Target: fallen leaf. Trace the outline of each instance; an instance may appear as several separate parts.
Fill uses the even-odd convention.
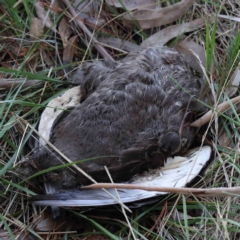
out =
[[[14,51],[15,55],[19,57],[22,56],[22,57],[26,55],[28,51],[28,49],[24,47],[17,47],[13,49],[15,50]]]
[[[32,22],[30,26],[30,38],[31,40],[35,40],[41,38],[43,35],[43,23],[41,19],[35,17],[35,18],[32,19]]]
[[[152,9],[154,10],[148,9],[144,9],[138,10],[134,12],[126,13],[123,16],[123,22],[124,26],[129,27],[135,27],[137,23],[142,29],[146,29],[171,23],[175,21],[185,14],[188,9],[188,8],[192,6],[194,2],[194,0],[182,0],[182,1],[164,8]]]
[[[115,48],[116,49],[120,49],[129,52],[136,51],[140,49],[139,45],[133,43],[122,39],[111,37],[110,38],[104,37],[98,37],[97,40],[102,43],[107,44]]]
[[[78,35],[71,37],[67,43],[65,49],[64,47],[63,56],[63,63],[66,64],[70,63],[72,62],[76,47],[76,42]]]
[[[225,127],[221,127],[220,129],[219,127],[218,139],[219,145],[222,147],[230,147],[231,145],[231,140],[228,135],[225,129],[223,128]]]
[[[73,6],[74,6],[76,10],[87,13],[93,12],[97,11],[100,5],[99,1],[94,0],[90,2],[88,1],[79,0],[75,0],[73,4]]]
[[[64,16],[63,16],[59,24],[58,30],[63,43],[64,49],[67,46],[68,40],[71,34],[72,34],[71,27],[70,29],[69,23],[66,17]]]
[[[110,6],[116,7],[117,8],[121,8],[127,10],[144,9],[154,9],[159,1],[155,0],[121,0],[123,1],[115,0],[106,0],[106,3]]]
[[[235,71],[231,77],[229,82],[229,86],[226,90],[226,95],[229,97],[231,97],[236,94],[237,91],[239,87],[240,83],[240,66],[239,64]]]
[[[61,14],[63,10],[64,8],[65,10],[65,7],[62,1],[63,0],[54,0],[54,2],[50,4],[51,13],[55,15],[54,16],[58,17],[60,13]]]
[[[188,38],[181,40],[173,47],[180,53],[181,53],[184,59],[191,68],[192,68],[198,72],[202,73],[202,69],[199,63],[199,61],[196,57],[196,55],[198,56],[204,66],[206,66],[205,49],[200,45],[195,42],[191,39],[186,39]]]
[[[96,49],[104,59],[110,60],[110,61],[114,62],[114,60],[110,54],[99,44],[94,36],[85,25],[84,23],[77,18],[74,18],[74,20],[76,23],[83,31],[87,36],[90,40],[91,39],[93,44]],[[68,8],[70,12],[73,16],[78,16],[78,14],[75,10],[75,9],[69,1],[70,0],[62,0],[64,3]]]
[[[82,19],[85,22],[89,24],[93,27],[96,26],[100,26],[104,24],[106,19],[102,18],[101,14],[99,14],[100,2],[101,1],[94,1],[88,2],[90,1],[75,0],[75,1],[73,4],[73,5],[78,13],[78,17]]]
[[[40,5],[39,1],[37,2],[36,2],[34,6],[35,6],[36,13],[38,17],[38,18],[42,20],[43,24],[44,25],[48,28],[53,29],[51,30],[56,31],[55,25],[54,27],[53,24],[50,19],[47,15],[47,13],[44,8]]]
[[[146,47],[152,46],[156,44],[160,46],[162,46],[168,42],[170,40],[178,36],[183,33],[191,32],[199,28],[204,26],[205,24],[206,19],[203,17],[204,18],[197,19],[191,22],[175,25],[168,27],[154,34],[142,42],[140,46],[143,48],[148,48]],[[214,21],[214,17],[212,17],[208,19],[208,22],[211,23]]]
[[[45,211],[39,215],[33,215],[34,220],[37,222],[36,229],[36,231],[48,232],[59,231],[66,231],[66,230],[70,225],[74,224],[75,225],[71,227],[75,229],[80,229],[82,228],[81,224],[71,221],[69,220],[72,220],[71,217],[66,217],[55,220],[52,219],[52,215]]]

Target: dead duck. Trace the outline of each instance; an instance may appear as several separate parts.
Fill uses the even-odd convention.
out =
[[[110,180],[104,168],[106,165],[114,182],[120,182],[128,180],[133,176],[146,170],[163,166],[167,158],[184,154],[189,148],[194,138],[195,129],[188,125],[194,120],[196,114],[201,108],[197,100],[199,96],[201,85],[201,78],[193,75],[179,53],[169,48],[154,46],[141,51],[131,53],[124,59],[115,63],[96,61],[84,64],[79,73],[81,77],[79,104],[71,111],[66,111],[53,125],[48,141],[72,161],[85,160],[76,164],[94,179],[103,182]],[[62,190],[70,190],[75,189],[82,185],[90,183],[89,179],[77,171],[69,168],[62,169],[45,174],[44,179],[50,190],[46,193],[56,193]],[[42,145],[32,157],[39,171],[65,163],[63,159],[55,150]]]

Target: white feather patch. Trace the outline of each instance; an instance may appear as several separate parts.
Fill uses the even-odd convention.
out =
[[[197,148],[190,150],[186,153],[184,157],[177,156],[173,158],[168,158],[165,164],[162,168],[150,170],[149,172],[145,173],[141,176],[135,177],[131,183],[134,184],[138,184],[143,186],[170,187],[184,187],[188,183],[194,179],[199,173],[209,159],[211,154],[211,148],[208,146],[203,146],[201,149]]]
[[[38,130],[43,139],[40,136],[39,145],[42,146],[46,144],[45,140],[49,141],[51,134],[51,130],[53,125],[55,121],[60,115],[64,110],[70,107],[73,107],[79,104],[81,96],[80,90],[80,86],[78,86],[68,90],[60,96],[54,99],[49,102],[46,108],[43,112],[40,119]]]
[[[207,145],[202,147],[193,149],[187,152],[184,157],[180,157],[168,158],[164,167],[162,168],[151,170],[148,172],[133,178],[130,184],[136,184],[148,186],[167,187],[184,187],[196,177],[197,177],[210,158],[211,154],[211,148]],[[37,205],[60,206],[81,206],[86,207],[103,206],[117,204],[117,201],[101,189],[79,189],[81,190],[69,191],[62,193],[45,196],[45,198],[36,200],[31,202]],[[119,189],[118,193],[120,197],[120,201],[124,203],[128,203],[168,194],[164,192],[157,192],[133,189]],[[114,189],[107,189],[111,194],[118,198]]]

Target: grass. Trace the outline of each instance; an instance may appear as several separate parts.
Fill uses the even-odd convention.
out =
[[[24,81],[18,86],[0,90],[0,174],[1,192],[0,199],[1,205],[0,216],[1,226],[0,239],[15,239],[22,234],[30,234],[35,235],[37,239],[89,239],[90,235],[107,239],[179,239],[238,239],[240,231],[239,216],[240,209],[238,196],[230,198],[198,198],[191,196],[170,195],[161,199],[156,205],[152,204],[124,215],[118,206],[108,209],[98,209],[86,211],[76,208],[72,209],[68,226],[62,229],[65,219],[57,224],[51,222],[50,217],[46,217],[47,224],[51,229],[51,233],[44,234],[44,216],[49,212],[28,205],[26,198],[36,193],[38,186],[29,186],[28,178],[20,184],[12,182],[10,176],[16,173],[15,167],[30,151],[29,141],[33,132],[29,126],[36,127],[41,113],[48,102],[69,87],[64,74],[65,67],[61,61],[64,50],[60,36],[50,29],[45,28],[44,34],[38,39],[31,39],[29,35],[30,26],[32,19],[36,14],[34,6],[31,1],[24,0],[14,7],[16,1],[1,1],[0,3],[0,78],[7,79],[11,78],[17,80],[22,77]],[[213,99],[213,104],[222,101],[228,97],[227,91],[231,77],[239,64],[240,32],[236,33],[240,23],[226,20],[222,22],[216,20],[214,24],[206,22],[206,26],[188,35],[192,39],[204,46],[206,51],[206,75],[211,87],[210,94]],[[206,169],[202,178],[194,183],[194,187],[231,187],[239,185],[240,166],[239,161],[239,110],[237,106],[232,106],[230,111],[223,115],[208,128],[207,140],[212,143],[214,153],[213,160]],[[131,30],[123,27],[120,18],[122,11],[103,5],[103,10],[107,13],[104,26],[95,30],[98,35],[120,37],[138,44],[158,28],[144,31],[138,28]],[[216,13],[240,17],[240,7],[238,1],[230,3],[221,1],[203,1],[197,0],[195,8],[178,21],[185,22],[206,14]],[[66,64],[76,67],[80,64],[88,48],[84,43],[85,37],[75,24],[71,24],[72,33],[81,35],[75,48],[73,61]],[[91,47],[86,56],[86,61],[100,57]],[[108,47],[107,50],[115,59],[122,58],[122,53]],[[61,17],[54,17],[50,15],[54,27],[58,25]],[[23,84],[32,79],[40,81],[26,88]],[[224,139],[229,139],[229,145],[225,144]]]

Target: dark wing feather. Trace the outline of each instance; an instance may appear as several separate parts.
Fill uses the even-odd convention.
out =
[[[168,159],[164,167],[155,171],[152,175],[147,175],[135,177],[131,183],[145,186],[168,187],[185,187],[189,183],[197,176],[198,176],[203,168],[209,160],[211,155],[211,149],[209,146],[205,146],[199,149],[194,149],[188,152],[184,158],[180,158]],[[115,199],[101,189],[78,189],[80,190],[68,191],[45,196],[41,195],[35,196],[30,199],[31,202],[37,205],[64,206],[78,206],[91,207],[117,204],[116,198],[118,199],[115,189],[107,189],[110,193],[116,197]],[[121,202],[124,203],[134,202],[140,200],[146,200],[141,204],[147,203],[146,199],[167,194],[163,192],[156,192],[132,189],[119,189],[118,192]]]

